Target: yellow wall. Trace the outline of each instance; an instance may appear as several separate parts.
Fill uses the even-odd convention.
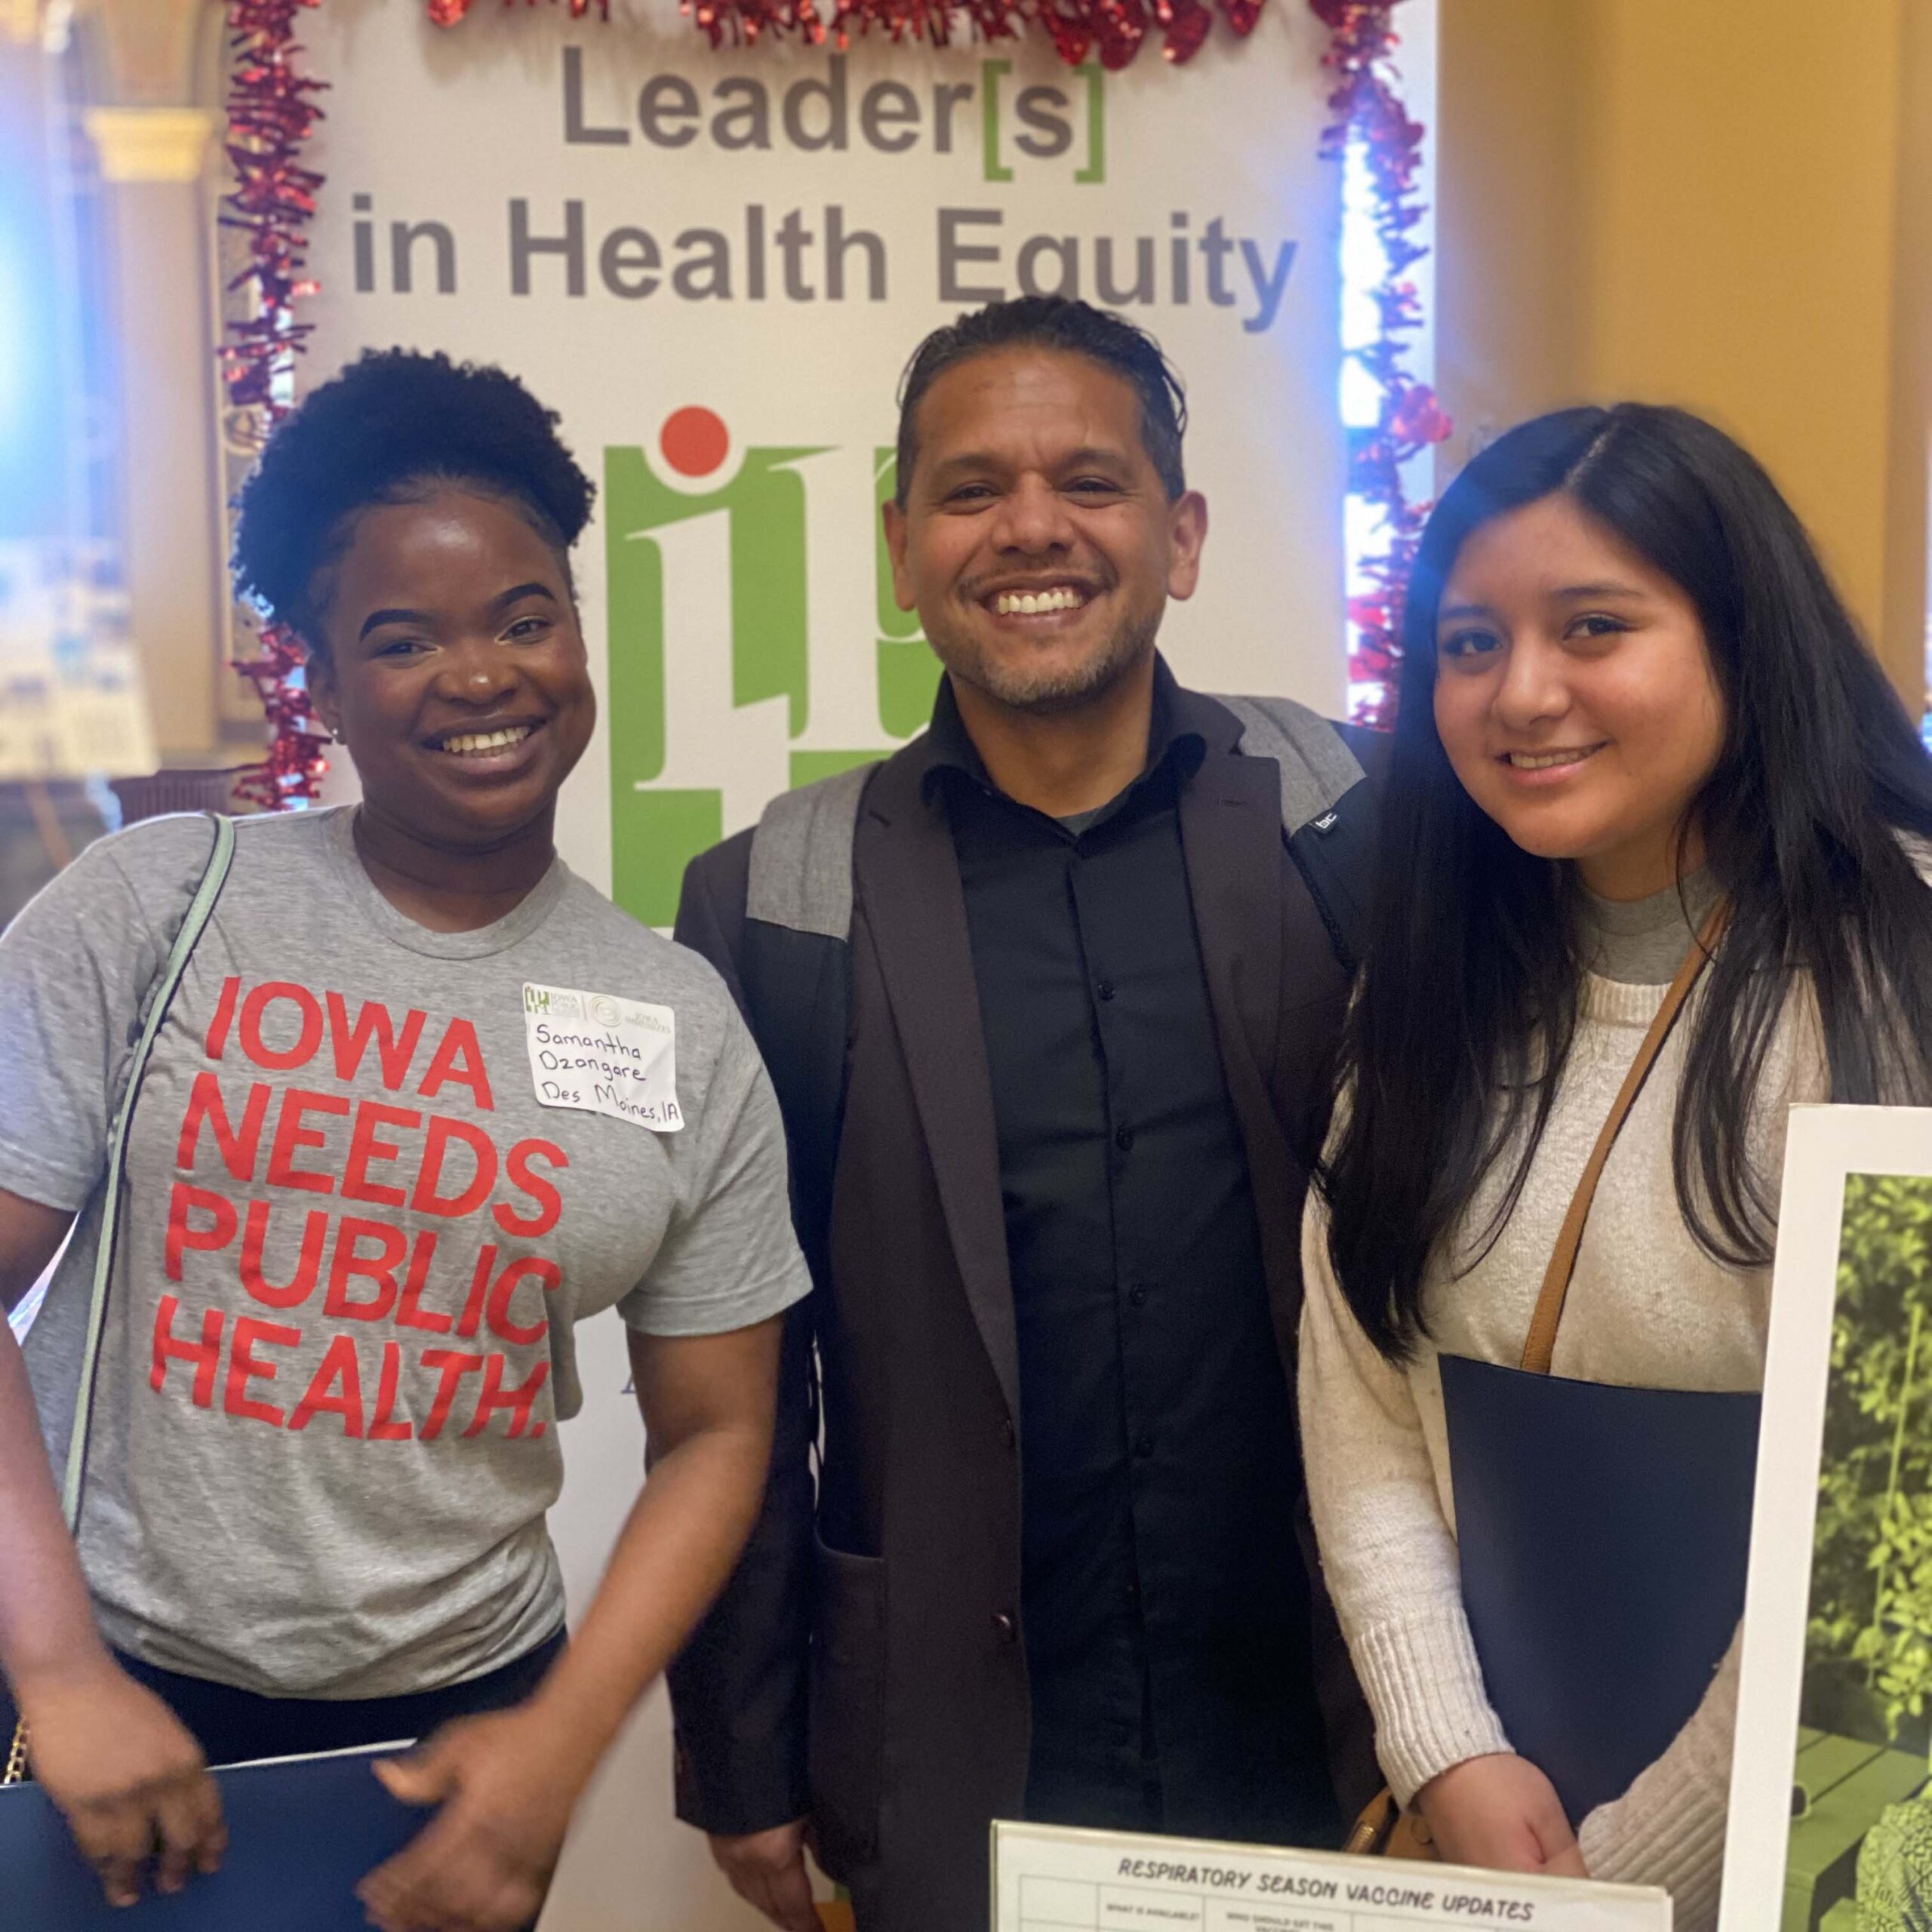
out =
[[[1932,361],[1932,23],[1923,0],[1860,0],[1823,8],[1811,0],[1441,0],[1438,373],[1460,434],[1444,453],[1453,468],[1478,435],[1563,403],[1632,397],[1684,404],[1718,420],[1764,460],[1817,537],[1829,565],[1916,713],[1924,686],[1927,363]]]

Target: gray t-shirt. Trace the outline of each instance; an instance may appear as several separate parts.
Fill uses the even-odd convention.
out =
[[[563,1475],[557,1424],[581,1406],[574,1324],[614,1305],[632,1329],[664,1337],[725,1332],[775,1315],[808,1287],[789,1224],[783,1134],[774,1096],[742,1019],[709,964],[640,926],[558,862],[503,919],[468,934],[432,933],[392,907],[361,866],[346,809],[242,820],[232,872],[160,1032],[134,1110],[79,1543],[103,1629],[112,1642],[156,1665],[272,1695],[346,1698],[402,1694],[483,1673],[543,1640],[562,1619],[561,1582],[544,1521]],[[204,817],[148,822],[90,847],[0,938],[0,1188],[82,1216],[26,1348],[51,1454],[64,1459],[99,1228],[106,1140],[143,1003],[211,849]],[[669,1009],[675,1109],[654,1054]],[[619,1089],[645,1103],[591,1110]]]

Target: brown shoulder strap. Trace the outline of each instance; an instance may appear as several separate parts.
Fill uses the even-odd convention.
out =
[[[1521,1367],[1534,1374],[1549,1374],[1556,1336],[1591,1204],[1612,1146],[1668,1036],[1720,940],[1729,915],[1728,902],[1718,903],[1675,974],[1622,1083],[1579,1181],[1548,1265],[1521,1361]]]

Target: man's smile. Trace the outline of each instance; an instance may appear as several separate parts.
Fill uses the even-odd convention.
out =
[[[1023,580],[1008,579],[971,592],[968,598],[1001,627],[1024,632],[1051,632],[1068,627],[1100,593],[1101,587],[1088,579],[1063,575]]]

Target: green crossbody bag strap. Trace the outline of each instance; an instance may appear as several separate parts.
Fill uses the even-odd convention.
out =
[[[120,1197],[128,1130],[139,1089],[158,1032],[194,949],[213,912],[232,863],[235,835],[232,820],[213,814],[214,848],[162,971],[150,987],[141,1029],[129,1063],[128,1078],[109,1136],[102,1220],[94,1271],[88,1320],[63,1487],[63,1509],[69,1531],[77,1535],[88,1441],[91,1432],[94,1387],[120,1217]]]

